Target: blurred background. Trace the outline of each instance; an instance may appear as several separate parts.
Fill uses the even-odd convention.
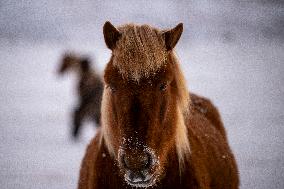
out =
[[[77,79],[73,73],[61,78],[56,74],[62,55],[67,49],[89,55],[96,64],[96,69],[101,75],[111,53],[106,47],[103,40],[102,27],[105,21],[110,20],[115,26],[130,22],[145,23],[161,28],[172,28],[180,22],[184,22],[184,32],[176,48],[179,57],[191,91],[209,97],[219,109],[226,127],[230,144],[238,163],[241,181],[241,189],[284,189],[284,183],[284,43],[284,1],[280,0],[187,0],[172,1],[162,0],[150,1],[142,0],[138,1],[54,0],[45,1],[39,0],[0,0],[0,175],[1,188],[43,189],[48,188],[76,188],[81,160],[89,140],[95,135],[96,129],[90,124],[84,127],[81,138],[77,143],[70,140],[70,114],[76,102],[75,84]]]

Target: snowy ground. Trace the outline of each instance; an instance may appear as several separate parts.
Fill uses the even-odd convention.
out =
[[[74,90],[76,78],[72,74],[63,78],[57,77],[55,73],[59,59],[64,51],[71,49],[92,55],[98,63],[97,67],[101,73],[110,54],[103,42],[101,29],[105,20],[110,20],[117,24],[128,22],[150,23],[160,27],[171,27],[180,22],[185,22],[185,31],[176,49],[186,76],[190,90],[211,98],[220,110],[229,136],[230,144],[236,156],[240,171],[242,189],[269,189],[284,189],[284,126],[284,64],[283,3],[265,1],[246,3],[239,1],[182,1],[178,4],[167,1],[156,1],[150,4],[143,1],[132,3],[121,2],[53,1],[45,3],[40,1],[16,3],[12,1],[0,1],[0,142],[0,186],[4,189],[21,188],[25,189],[36,188],[76,188],[80,164],[85,148],[95,131],[93,125],[87,125],[84,130],[82,139],[76,144],[69,139],[69,131],[70,113],[76,101]]]

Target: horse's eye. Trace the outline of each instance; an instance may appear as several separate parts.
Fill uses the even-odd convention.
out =
[[[113,85],[108,85],[108,87],[111,91],[113,94],[116,90],[116,89]]]
[[[162,91],[165,91],[167,88],[168,84],[167,83],[163,83],[159,85],[161,86],[158,88]]]

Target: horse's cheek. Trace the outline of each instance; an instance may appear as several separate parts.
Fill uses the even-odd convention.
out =
[[[110,111],[111,116],[110,116],[112,120],[113,123],[111,124],[115,125],[115,128],[114,129],[118,127],[120,125],[119,123],[121,122],[121,118],[120,113],[121,115],[121,110],[118,108],[121,107],[118,100],[119,97],[115,94],[114,93],[111,97],[111,113]]]

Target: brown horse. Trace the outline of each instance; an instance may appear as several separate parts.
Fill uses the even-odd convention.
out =
[[[74,109],[73,118],[72,135],[75,139],[78,136],[83,120],[88,118],[94,121],[97,126],[99,127],[101,114],[100,116],[101,103],[103,88],[103,83],[100,77],[91,66],[90,60],[88,58],[79,56],[74,53],[65,53],[58,71],[60,75],[66,72],[66,71],[73,70],[77,72],[79,77],[79,81],[77,87],[79,99],[79,105]]]
[[[208,100],[193,94],[189,95],[183,75],[173,50],[181,35],[184,25],[178,24],[174,29],[162,31],[147,25],[141,25],[129,24],[116,28],[108,21],[104,26],[104,35],[106,44],[112,51],[112,55],[106,67],[104,77],[105,85],[102,102],[102,127],[89,146],[82,163],[79,182],[79,189],[95,189],[102,188],[107,189],[140,187],[182,189],[237,189],[239,184],[237,166],[233,155],[228,144],[225,131],[218,112],[212,103]]]

